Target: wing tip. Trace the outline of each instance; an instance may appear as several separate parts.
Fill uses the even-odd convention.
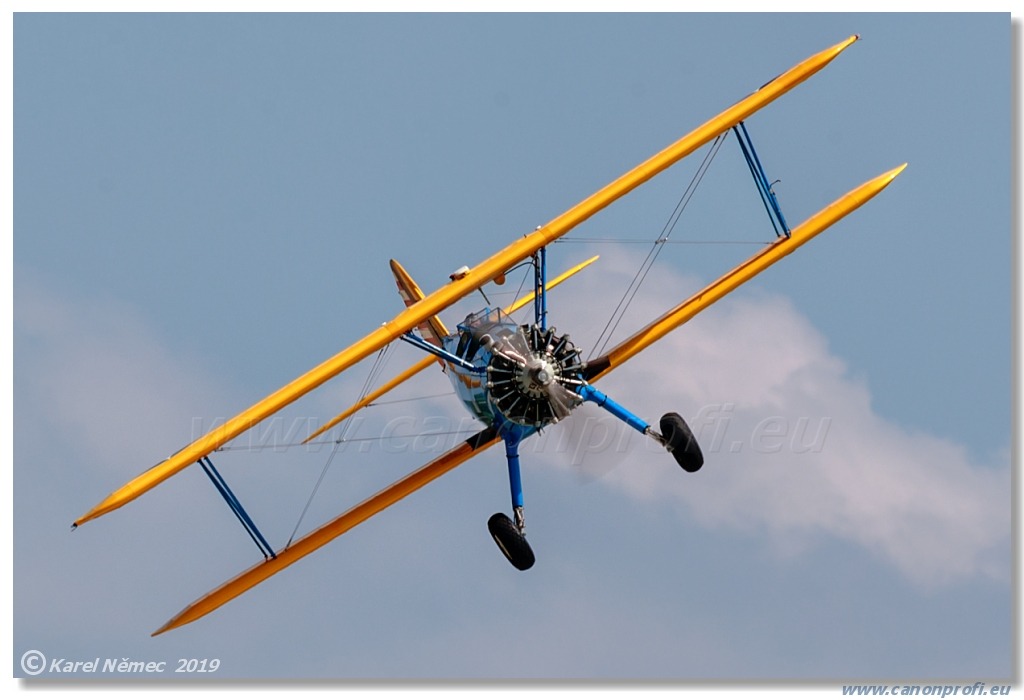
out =
[[[909,163],[905,162],[903,164],[884,173],[877,178],[877,180],[880,184],[881,188],[887,187],[890,184],[907,168],[908,164]]]
[[[180,616],[180,615],[169,620],[163,625],[155,631],[151,633],[150,637],[157,637],[165,632],[175,628],[179,626],[176,622]]]
[[[81,525],[100,516],[113,509],[120,506],[120,502],[112,508],[106,507],[111,498],[110,496],[87,512],[73,521],[71,528],[73,531]]]

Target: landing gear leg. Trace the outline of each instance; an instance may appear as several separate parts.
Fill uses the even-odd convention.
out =
[[[650,436],[664,446],[673,456],[679,465],[687,472],[695,472],[700,469],[704,461],[700,448],[691,431],[681,416],[676,413],[670,413],[663,416],[660,421],[660,434],[640,418],[602,392],[585,383],[578,391],[583,400],[597,404],[639,432]]]
[[[513,566],[520,570],[526,570],[532,567],[535,562],[535,557],[525,535],[524,503],[518,451],[518,446],[522,436],[517,430],[503,431],[505,443],[514,518],[515,522],[503,513],[497,513],[488,520],[489,532],[501,551]]]

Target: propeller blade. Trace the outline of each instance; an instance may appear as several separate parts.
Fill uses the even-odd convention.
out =
[[[547,385],[547,396],[554,416],[557,420],[561,420],[567,417],[579,402],[579,395],[563,386],[557,379]]]

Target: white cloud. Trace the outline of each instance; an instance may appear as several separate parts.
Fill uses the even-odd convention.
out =
[[[727,529],[765,538],[778,552],[793,555],[830,537],[852,542],[878,555],[913,581],[926,587],[978,575],[1004,579],[1009,575],[1009,464],[983,465],[973,462],[964,446],[948,438],[908,430],[879,416],[872,408],[868,385],[850,377],[842,360],[830,353],[826,339],[784,298],[741,293],[720,302],[602,381],[604,390],[654,423],[663,412],[678,411],[689,421],[705,453],[706,467],[696,475],[685,474],[649,441],[619,428],[590,410],[573,416],[568,453],[551,458],[557,465],[584,461],[588,471],[604,475],[606,482],[641,500],[659,500],[677,504],[682,512],[708,529]],[[578,324],[599,329],[603,324],[587,300],[629,282],[619,271],[604,272],[559,292],[558,306],[582,310]],[[666,291],[692,288],[696,283],[663,274],[651,280],[634,302],[635,315],[649,319],[666,309]],[[619,253],[616,268],[628,257]]]

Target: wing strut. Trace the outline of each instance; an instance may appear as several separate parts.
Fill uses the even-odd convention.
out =
[[[208,455],[197,461],[214,484],[218,491],[225,500],[244,528],[266,559],[272,559],[276,556],[272,548],[256,526],[228,485],[210,460]]]
[[[318,549],[379,512],[426,485],[499,441],[496,429],[489,427],[460,443],[452,449],[394,483],[278,552],[277,557],[263,561],[213,590],[187,607],[153,634],[155,636],[204,616],[245,592],[262,581]]]
[[[793,229],[789,237],[781,237],[759,252],[611,349],[605,354],[588,362],[585,373],[585,380],[593,382],[656,342],[741,285],[783,258],[862,205],[882,191],[903,171],[907,163],[875,177],[847,193]]]
[[[789,237],[791,233],[773,190],[772,186],[758,157],[746,128],[745,123],[741,121],[733,130],[739,143],[745,159],[756,184],[763,203],[771,221],[777,237]]]

